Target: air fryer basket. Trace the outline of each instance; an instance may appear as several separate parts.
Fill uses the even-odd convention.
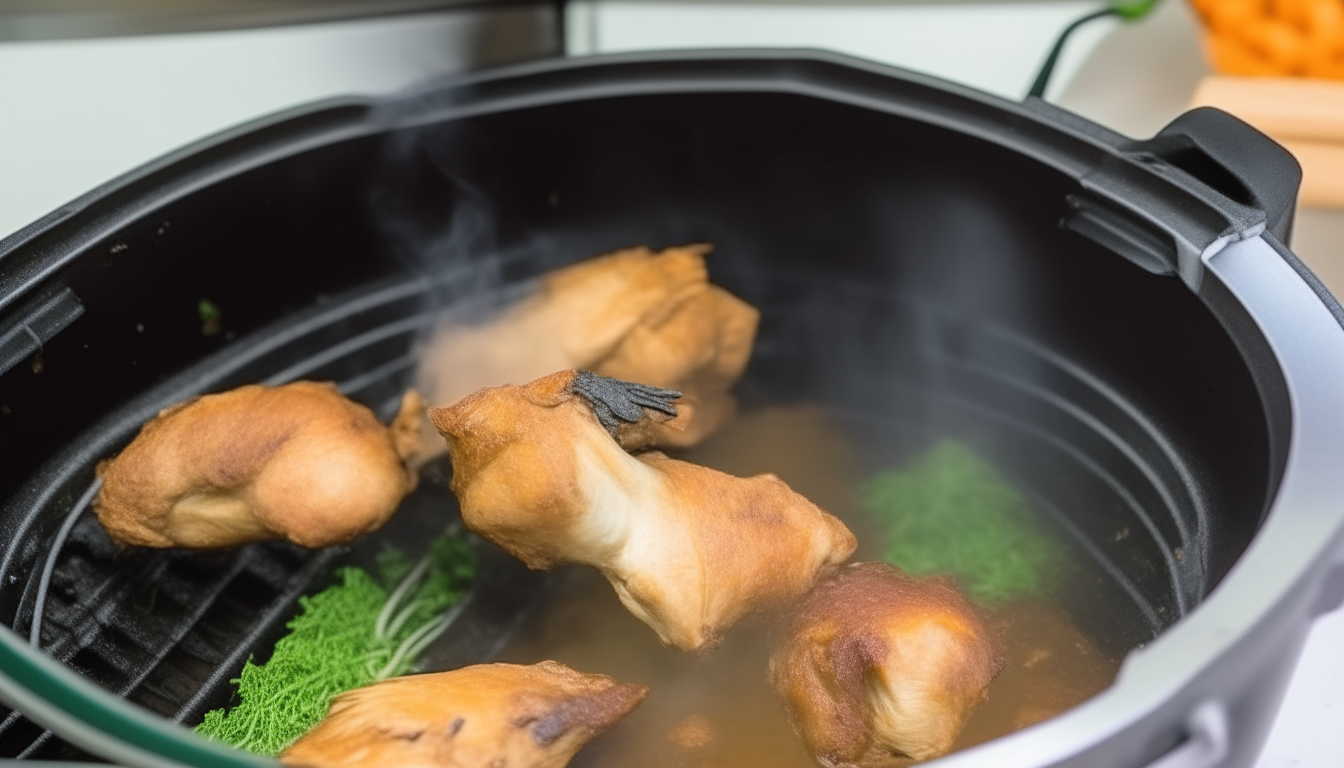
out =
[[[1246,764],[1264,733],[1312,610],[1336,599],[1318,586],[1338,555],[1339,521],[1291,481],[1330,483],[1307,469],[1320,450],[1303,435],[1324,434],[1339,407],[1302,422],[1297,414],[1330,401],[1288,366],[1293,351],[1275,340],[1273,323],[1310,325],[1323,371],[1344,358],[1334,303],[1278,242],[1291,227],[1292,163],[1275,147],[1227,117],[1196,114],[1147,144],[1119,138],[1036,103],[1029,110],[936,82],[821,54],[690,55],[520,66],[377,104],[346,102],[302,110],[195,147],[97,191],[0,244],[0,621],[26,638],[41,604],[40,648],[84,677],[170,720],[193,725],[210,708],[228,702],[230,680],[250,654],[265,655],[300,596],[321,587],[338,562],[360,559],[380,540],[421,541],[457,514],[442,483],[424,482],[385,531],[358,545],[308,552],[285,544],[258,544],[227,553],[118,551],[80,502],[98,461],[114,454],[160,408],[202,392],[303,377],[337,381],[343,391],[387,416],[410,381],[418,342],[444,308],[515,290],[531,277],[615,246],[710,241],[713,280],[761,308],[764,319],[748,375],[738,389],[745,409],[774,403],[819,402],[851,433],[872,470],[890,467],[950,435],[974,446],[1014,479],[1090,564],[1090,579],[1062,597],[1080,624],[1117,653],[1149,645],[1133,655],[1114,688],[1060,719],[947,759],[950,765],[1139,764],[1190,738],[1182,749],[1196,749],[1200,738],[1232,753],[1230,765]],[[428,665],[449,666],[486,658],[545,590],[545,580],[490,552],[468,609],[428,657]],[[0,691],[34,720],[0,709],[0,757],[72,757],[81,753],[61,737],[129,763],[145,754],[108,727],[75,728],[33,701],[34,688],[13,680]],[[1253,577],[1276,597],[1209,598],[1226,592],[1287,499],[1310,499],[1316,533],[1273,574]],[[1269,317],[1218,271],[1282,269],[1247,284],[1299,297],[1291,307],[1306,319]],[[184,762],[231,766],[233,758],[164,731],[162,752]],[[204,334],[197,305],[204,298],[223,309],[223,334]],[[5,645],[0,673],[41,663]],[[1236,646],[1243,674],[1209,688]],[[1256,151],[1229,152],[1228,135]]]
[[[297,608],[297,597],[320,587],[339,563],[371,565],[379,546],[390,542],[412,552],[440,531],[455,515],[455,502],[441,481],[445,464],[432,465],[424,474],[430,479],[405,500],[395,522],[361,544],[311,551],[276,541],[223,552],[165,551],[116,547],[85,507],[94,486],[91,464],[61,461],[62,481],[76,483],[74,492],[51,500],[68,511],[22,583],[13,628],[54,657],[129,700],[177,722],[197,724],[206,711],[230,703],[231,681],[251,655],[264,656]],[[342,393],[367,403],[389,420],[398,405],[413,364],[409,342],[434,319],[422,302],[426,280],[380,284],[326,307],[298,313],[202,362],[129,405],[79,440],[86,453],[109,452],[103,442],[118,446],[131,439],[148,412],[201,393],[261,381],[272,385],[301,378],[337,381]],[[465,603],[456,634],[436,646],[430,658],[449,667],[489,656],[544,589],[546,580],[486,547],[480,586]],[[8,711],[0,726],[0,755],[27,758],[70,757],[76,753],[46,731]]]

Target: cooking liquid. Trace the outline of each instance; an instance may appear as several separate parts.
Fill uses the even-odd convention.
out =
[[[623,608],[608,582],[594,568],[566,568],[553,595],[504,650],[499,660],[521,664],[553,659],[585,672],[607,674],[619,681],[650,685],[648,699],[618,725],[584,749],[571,764],[577,768],[613,768],[628,766],[704,768],[810,768],[817,765],[801,746],[767,681],[768,653],[767,630],[762,620],[746,620],[734,628],[715,651],[701,655],[663,648],[652,631]],[[984,613],[1007,660],[1003,671],[990,687],[988,700],[971,716],[954,748],[968,747],[1049,718],[1098,693],[1113,681],[1120,666],[1077,630],[1066,613],[1046,603],[1031,601],[999,606]],[[773,472],[815,503],[844,520],[860,539],[854,561],[881,559],[881,535],[859,505],[858,488],[864,478],[852,445],[819,407],[769,407],[743,416],[682,458],[739,476]]]

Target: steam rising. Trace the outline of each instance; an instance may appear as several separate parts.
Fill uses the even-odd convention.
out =
[[[502,285],[502,261],[498,254],[496,216],[487,193],[470,180],[468,157],[473,143],[470,127],[454,124],[447,128],[398,131],[389,135],[386,145],[386,159],[371,191],[371,204],[384,239],[394,256],[406,266],[408,272],[427,278],[430,288],[425,297],[433,309],[451,306],[464,299],[485,296]]]
[[[434,404],[449,403],[482,386],[508,382],[519,361],[537,360],[552,364],[554,355],[546,356],[522,333],[509,338],[489,333],[492,321],[536,291],[535,282],[521,281],[505,288],[505,262],[498,245],[496,212],[487,192],[472,181],[470,158],[483,139],[467,124],[452,122],[443,125],[392,132],[384,144],[384,158],[370,191],[370,204],[387,246],[408,272],[425,280],[424,312],[436,317],[415,345],[418,361],[414,384]],[[427,445],[442,442],[428,430],[424,436]]]

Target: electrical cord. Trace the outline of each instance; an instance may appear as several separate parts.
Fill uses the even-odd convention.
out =
[[[1026,97],[1043,98],[1060,55],[1070,36],[1078,29],[1095,20],[1110,17],[1118,17],[1127,22],[1136,21],[1146,16],[1157,4],[1158,0],[1138,0],[1137,2],[1117,3],[1101,10],[1089,13],[1069,24],[1060,34],[1038,73],[1036,78]]]

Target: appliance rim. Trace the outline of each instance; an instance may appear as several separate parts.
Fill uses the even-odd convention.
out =
[[[0,310],[38,287],[87,248],[131,221],[198,190],[282,158],[349,139],[446,120],[587,100],[678,93],[729,92],[786,93],[844,103],[910,118],[980,138],[1043,163],[1081,182],[1103,163],[1132,162],[1125,154],[1130,140],[1076,118],[1066,120],[1046,105],[1019,104],[930,77],[831,53],[790,50],[646,53],[539,62],[474,73],[383,100],[343,99],[300,108],[226,131],[119,177],[0,242]],[[1190,241],[1205,272],[1198,296],[1226,326],[1235,310],[1246,312],[1274,354],[1270,362],[1285,377],[1289,410],[1279,413],[1268,403],[1267,419],[1285,419],[1290,445],[1278,487],[1253,541],[1218,588],[1147,648],[1130,655],[1114,685],[1087,702],[1048,721],[937,761],[937,765],[958,766],[990,761],[1002,766],[1063,765],[1092,756],[1124,754],[1127,760],[1151,759],[1162,751],[1153,734],[1180,740],[1180,722],[1216,661],[1291,624],[1298,629],[1294,659],[1310,617],[1330,601],[1320,595],[1329,567],[1339,568],[1344,509],[1330,509],[1323,499],[1344,495],[1344,479],[1333,481],[1318,468],[1323,457],[1344,455],[1344,419],[1328,394],[1329,376],[1344,375],[1344,328],[1322,288],[1281,244],[1237,204],[1198,181],[1144,167],[1143,182],[1190,207],[1211,210],[1244,225],[1219,243]],[[1285,540],[1305,525],[1317,535],[1289,567],[1281,560]],[[0,698],[33,704],[22,682],[0,668]],[[89,741],[87,731],[53,717],[48,726],[77,743]],[[13,658],[27,655],[18,636],[0,626],[0,646]],[[1234,603],[1246,588],[1258,597],[1259,612],[1250,613]],[[34,662],[55,676],[75,674],[42,657]],[[89,687],[113,709],[125,709],[124,701]],[[1220,306],[1219,288],[1236,299]],[[1301,339],[1316,342],[1304,352]]]

